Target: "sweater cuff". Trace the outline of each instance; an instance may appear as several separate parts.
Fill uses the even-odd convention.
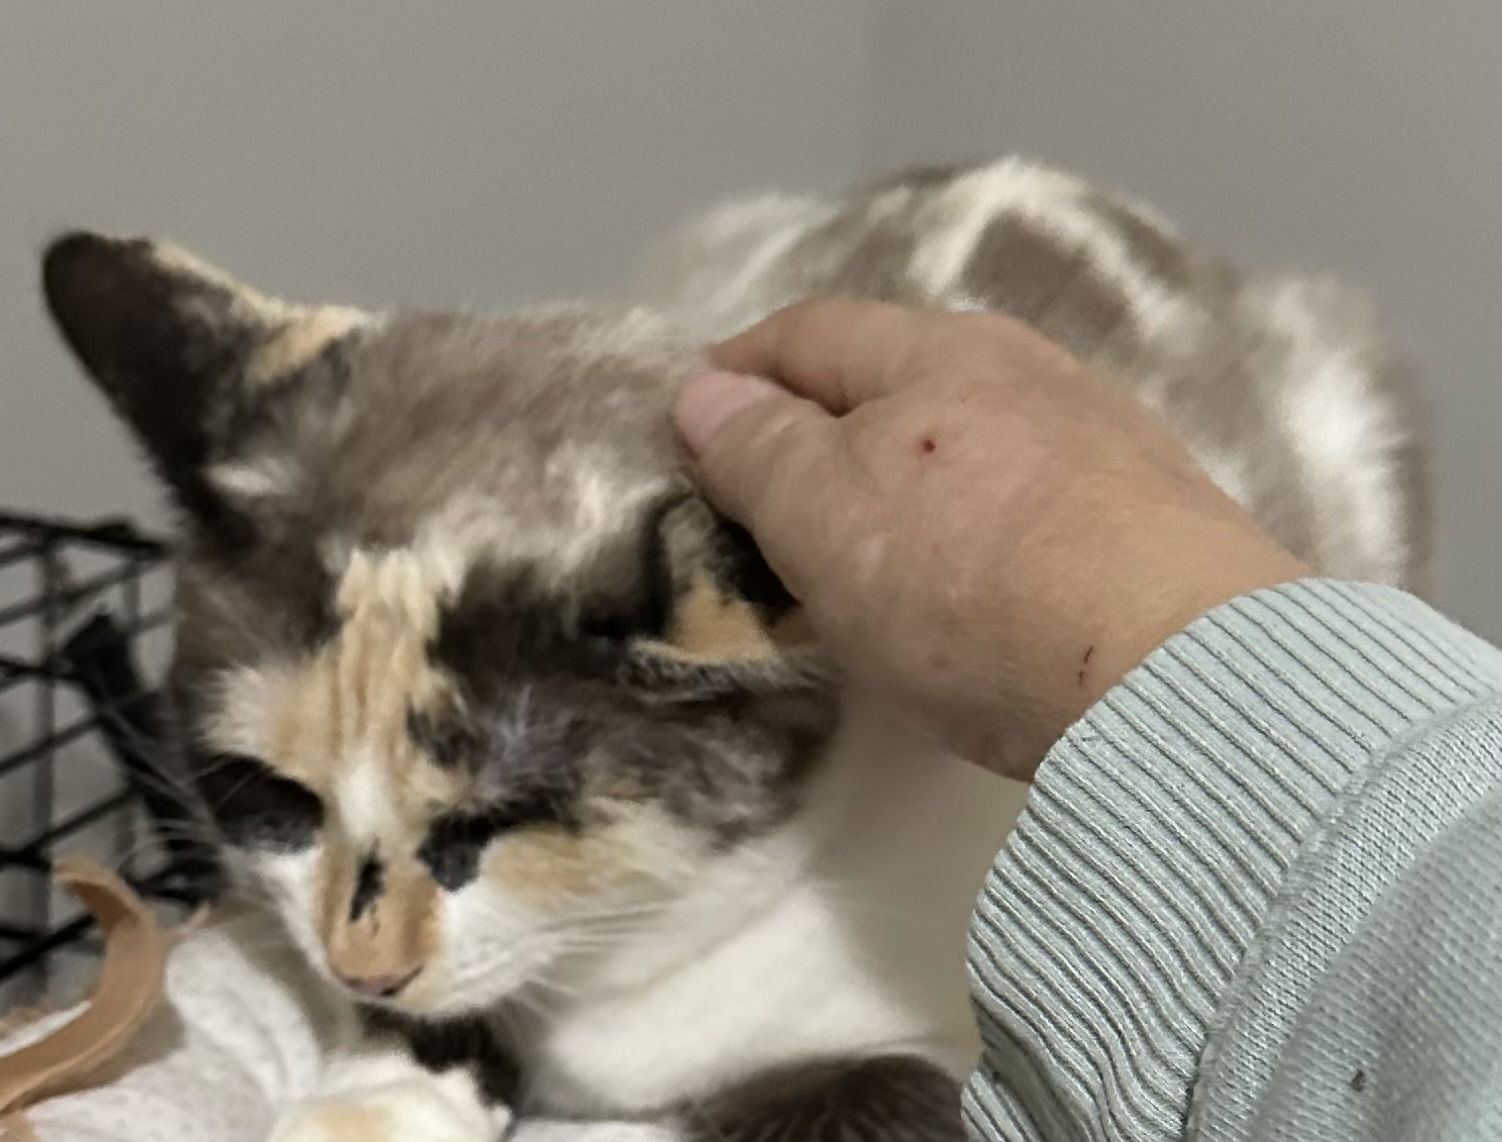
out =
[[[1301,845],[1317,830],[1346,786],[1437,717],[1502,688],[1502,655],[1404,592],[1378,586],[1309,579],[1224,603],[1169,640],[1100,700],[1048,754],[1014,833],[987,878],[972,923],[968,963],[986,1055],[966,1091],[966,1114],[978,1135],[995,1138],[1182,1138],[1194,1075],[1215,1012]]]

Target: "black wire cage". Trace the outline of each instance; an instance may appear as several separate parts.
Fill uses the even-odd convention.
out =
[[[182,911],[211,892],[216,876],[191,800],[164,760],[161,705],[147,678],[159,672],[167,654],[171,578],[166,545],[122,519],[85,524],[0,511],[0,1011],[64,986],[87,969],[87,957],[98,950],[90,918],[51,884],[52,868],[62,853],[81,853],[119,872],[140,894],[168,911]]]

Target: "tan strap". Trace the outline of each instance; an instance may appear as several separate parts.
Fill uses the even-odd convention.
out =
[[[65,857],[56,864],[55,880],[73,893],[94,917],[106,941],[103,962],[88,1005],[77,1017],[36,1043],[0,1060],[0,1118],[63,1088],[109,1059],[124,1045],[152,1011],[161,993],[167,944],[146,904],[118,876],[84,858]]]

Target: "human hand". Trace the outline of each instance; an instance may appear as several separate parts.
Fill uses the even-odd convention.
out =
[[[1240,594],[1308,574],[1197,468],[1176,437],[1128,394],[1032,330],[1000,314],[922,312],[878,303],[830,300],[804,303],[782,311],[710,351],[721,372],[694,379],[680,395],[675,417],[704,492],[722,511],[749,527],[770,565],[804,606],[812,627],[853,679],[885,695],[956,751],[1009,776],[1029,779],[1047,749],[1088,706],[1164,640],[1210,607]]]

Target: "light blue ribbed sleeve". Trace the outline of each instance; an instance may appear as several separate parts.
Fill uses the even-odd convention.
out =
[[[1249,595],[1217,608],[1165,644],[1099,702],[1048,755],[1014,834],[990,871],[971,926],[970,972],[985,1054],[964,1095],[968,1127],[980,1138],[1062,1141],[1183,1138],[1269,1142],[1502,1140],[1502,655],[1409,595],[1375,586],[1309,580]]]

